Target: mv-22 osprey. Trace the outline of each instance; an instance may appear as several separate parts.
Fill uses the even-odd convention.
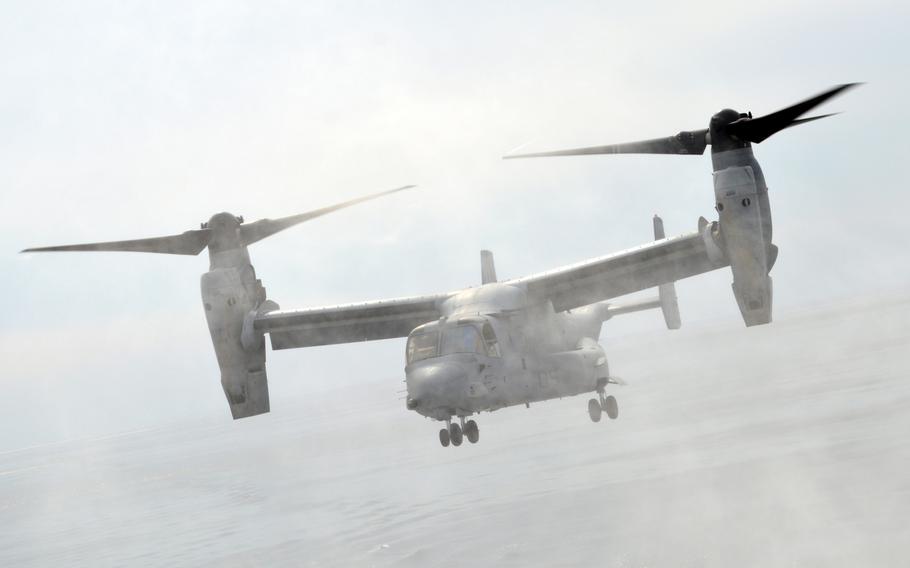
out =
[[[460,445],[465,437],[474,444],[480,438],[477,423],[468,417],[484,411],[591,392],[598,396],[587,403],[591,420],[598,422],[604,412],[612,419],[619,415],[616,400],[605,391],[615,380],[598,339],[603,322],[617,314],[660,307],[669,329],[681,326],[673,282],[730,265],[733,276],[733,293],[747,327],[771,322],[772,285],[769,273],[779,253],[771,238],[771,216],[766,183],[751,147],[782,129],[823,117],[800,118],[804,113],[853,85],[842,85],[798,104],[759,118],[727,109],[712,116],[708,129],[682,132],[672,137],[615,145],[508,157],[635,153],[699,155],[711,144],[716,221],[699,220],[697,232],[666,238],[659,218],[654,217],[654,241],[639,247],[540,274],[498,282],[491,253],[482,251],[482,286],[440,294],[298,310],[281,310],[267,295],[250,262],[247,246],[305,220],[391,192],[380,193],[296,216],[244,224],[242,218],[224,212],[215,215],[198,230],[148,239],[29,249],[25,251],[129,251],[195,255],[208,248],[211,269],[201,277],[202,300],[220,370],[222,385],[235,420],[270,411],[266,376],[264,335],[269,333],[273,350],[406,337],[406,408],[447,424],[438,434],[442,446]],[[654,287],[660,289],[657,299],[621,304],[611,303],[614,298]]]

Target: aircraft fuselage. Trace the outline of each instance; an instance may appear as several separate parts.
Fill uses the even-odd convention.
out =
[[[603,350],[597,341],[603,319],[596,306],[556,314],[551,304],[531,303],[521,286],[492,283],[463,291],[446,300],[443,306],[443,318],[417,327],[409,336],[406,357],[407,407],[423,415],[438,420],[447,420],[454,416],[463,417],[479,412],[595,391],[604,387],[609,379],[609,370]]]

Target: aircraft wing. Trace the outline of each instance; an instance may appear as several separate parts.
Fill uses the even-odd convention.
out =
[[[439,306],[448,294],[410,297],[353,304],[295,310],[274,311],[256,316],[253,329],[259,333],[269,333],[273,350],[405,337],[417,326],[437,319],[442,316]]]
[[[658,240],[638,247],[551,271],[514,280],[512,283],[525,285],[530,297],[540,300],[551,300],[556,311],[563,311],[643,290],[727,266],[729,262],[716,254],[710,255],[704,239],[700,231]]]

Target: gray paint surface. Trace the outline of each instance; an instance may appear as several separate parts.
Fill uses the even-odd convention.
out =
[[[736,320],[699,330],[636,335],[609,345],[613,366],[630,384],[619,391],[623,414],[619,420],[592,425],[575,399],[543,403],[547,411],[531,413],[519,408],[483,416],[488,427],[482,444],[453,451],[430,445],[416,415],[402,411],[397,384],[387,381],[365,384],[354,399],[347,388],[300,400],[282,400],[282,411],[233,423],[218,420],[0,454],[0,564],[24,566],[176,565],[427,566],[570,566],[585,562],[605,566],[897,566],[910,554],[909,444],[910,295],[809,311],[780,313],[774,325],[746,329]]]

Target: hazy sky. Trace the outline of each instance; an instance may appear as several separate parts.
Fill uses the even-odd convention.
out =
[[[479,248],[493,249],[500,278],[526,275],[649,241],[651,214],[662,213],[669,234],[693,230],[699,215],[713,217],[710,157],[610,156],[503,162],[499,156],[521,145],[533,150],[601,144],[667,135],[706,126],[711,114],[724,107],[764,114],[845,81],[869,82],[819,110],[845,114],[784,132],[755,148],[770,187],[779,260],[773,271],[776,318],[803,306],[903,291],[910,281],[906,217],[910,202],[905,185],[910,123],[908,66],[910,9],[905,2],[689,2],[685,3],[529,2],[254,2],[4,2],[0,10],[0,206],[5,215],[0,233],[0,355],[3,359],[0,449],[196,419],[229,420],[199,296],[199,275],[207,269],[207,258],[130,254],[17,255],[23,247],[172,234],[196,227],[213,213],[227,210],[251,220],[292,214],[371,192],[415,182],[421,188],[308,223],[252,247],[253,261],[271,296],[284,307],[302,307],[450,290],[480,283]],[[268,354],[273,413],[294,412],[293,400],[313,390],[348,385],[353,399],[364,380],[385,379],[397,390],[403,377],[403,339]],[[718,321],[743,334],[727,270],[678,284],[684,328]],[[627,332],[667,333],[657,313],[612,320],[605,328],[605,341]]]

